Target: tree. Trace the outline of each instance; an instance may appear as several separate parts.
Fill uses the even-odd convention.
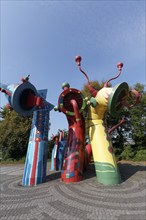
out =
[[[98,81],[90,81],[91,84],[94,89],[99,90],[102,88],[105,82],[103,80],[100,84]],[[81,90],[84,96],[90,98],[91,98],[91,93],[89,92],[88,85],[86,84],[84,84],[82,90]]]
[[[0,152],[3,152],[0,156],[4,160],[10,159],[14,160],[19,160],[26,156],[31,126],[32,121],[32,117],[26,117],[20,116],[15,112],[14,111],[10,112],[5,106],[3,109],[1,107],[0,116]],[[53,134],[52,136],[48,142],[48,158],[52,158],[51,157],[52,150],[54,146]],[[65,130],[64,129],[65,138],[67,137],[67,133],[69,133]],[[59,135],[59,130],[58,133]]]
[[[18,160],[25,156],[26,154],[29,136],[30,132],[31,124],[31,117],[25,117],[19,116],[15,111],[11,112],[6,108],[5,108],[0,111],[0,118],[1,116],[0,125],[0,149],[2,152],[2,159],[7,159],[9,158]]]
[[[144,85],[137,83],[138,84],[134,85],[134,88],[141,93],[141,99],[139,104],[133,107],[130,111],[130,117],[132,133],[132,139],[133,139],[135,143],[135,148],[136,146],[137,150],[145,149],[146,143],[146,91],[144,89]]]

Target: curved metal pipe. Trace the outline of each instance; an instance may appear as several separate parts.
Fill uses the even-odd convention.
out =
[[[141,98],[141,95],[137,90],[133,89],[130,91],[129,90],[129,95],[130,99],[134,100],[133,104],[130,104],[126,101],[128,100],[123,100],[121,101],[122,105],[128,108],[129,109],[130,109],[137,104],[138,104]],[[134,96],[132,94],[133,92]]]
[[[71,105],[72,104],[75,115],[75,117],[77,124],[82,125],[82,123],[79,111],[78,105],[76,101],[77,100],[71,99],[73,100],[70,100]]]
[[[109,134],[115,130],[117,128],[126,122],[126,119],[123,117],[119,123],[115,125],[110,129],[108,130],[108,134]]]
[[[87,80],[88,84],[88,88],[92,96],[92,97],[96,97],[96,96],[98,92],[98,91],[93,88],[90,81],[89,82],[89,78],[87,74],[82,70],[81,65],[81,56],[76,56],[75,59],[76,62],[80,71],[83,73]]]
[[[119,73],[114,77],[109,79],[104,85],[104,87],[108,87],[108,85],[110,81],[115,79],[119,77],[121,75],[123,64],[124,63],[120,62],[117,64],[117,67],[119,71]]]

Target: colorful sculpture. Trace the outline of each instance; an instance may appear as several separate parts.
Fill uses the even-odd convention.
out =
[[[118,126],[125,122],[124,118],[118,125],[116,125],[108,131],[105,120],[105,116],[108,111],[113,117],[118,117],[123,107],[127,107],[129,109],[139,102],[140,94],[134,89],[129,92],[129,85],[125,82],[121,83],[112,88],[109,87],[109,82],[114,79],[120,76],[123,66],[122,62],[117,65],[119,72],[117,76],[107,81],[103,87],[103,88],[98,91],[93,88],[86,73],[81,69],[81,57],[77,55],[76,61],[80,71],[84,74],[88,82],[88,87],[92,96],[90,100],[84,97],[80,90],[70,88],[69,83],[64,83],[62,87],[64,91],[60,95],[58,101],[58,105],[55,109],[65,114],[67,118],[69,127],[68,132],[67,143],[64,139],[63,131],[60,134],[60,139],[58,135],[54,137],[55,145],[52,154],[52,159],[51,170],[61,170],[61,180],[66,183],[80,181],[83,177],[83,172],[88,166],[92,153],[93,156],[96,172],[97,181],[105,185],[113,185],[121,183],[121,179],[112,146],[109,134]],[[9,103],[7,106],[10,110],[13,109],[19,114],[23,116],[27,116],[33,114],[32,124],[28,147],[22,183],[25,186],[33,186],[46,181],[46,173],[48,140],[49,120],[49,112],[53,109],[53,105],[46,101],[47,90],[37,90],[29,81],[29,76],[22,79],[22,83],[9,85],[0,84],[0,91],[4,93]],[[130,105],[128,101],[129,98],[134,99],[134,103]],[[85,113],[88,108],[88,112],[85,125]],[[85,136],[85,129],[86,131],[86,139]]]
[[[82,180],[83,176],[84,163],[85,151],[85,121],[83,116],[83,112],[86,106],[86,102],[82,94],[79,90],[71,88],[69,84],[65,82],[62,86],[62,87],[64,91],[60,94],[58,101],[58,105],[59,106],[54,109],[61,111],[66,115],[68,122],[69,130],[68,128],[68,133],[67,142],[65,150],[63,165],[61,173],[61,177],[62,181],[67,183],[72,182],[77,182],[81,180]]]
[[[37,185],[46,181],[46,173],[48,145],[48,140],[49,120],[49,112],[52,108],[53,107],[47,104],[44,108],[42,108],[33,112],[33,117],[32,124],[29,141],[28,146],[24,171],[22,182],[22,185],[29,186]]]
[[[35,87],[29,82],[29,76],[23,79],[21,84],[16,84],[8,85],[0,84],[0,88],[1,92],[4,92],[7,98],[9,103],[7,106],[8,108],[13,109],[19,114],[23,116],[30,116],[33,112],[33,116],[31,129],[26,159],[23,177],[22,181],[22,185],[27,186],[31,186],[36,185],[40,183],[45,182],[46,178],[47,151],[48,145],[48,140],[49,118],[49,112],[55,107],[44,99],[46,99],[47,90],[39,90],[37,91]]]
[[[64,131],[60,131],[60,134],[55,135],[53,139],[55,143],[54,146],[53,150],[52,151],[51,165],[51,169],[52,171],[54,170],[58,171],[56,170],[61,170],[62,168],[64,156],[64,153],[66,145],[66,141],[64,137]]]
[[[89,106],[87,122],[86,126],[89,132],[90,143],[91,143],[94,162],[96,173],[97,181],[105,185],[111,185],[120,184],[121,180],[120,174],[118,169],[117,164],[113,150],[112,145],[107,129],[105,122],[105,115],[107,111],[113,116],[117,117],[124,106],[128,106],[127,99],[130,93],[134,93],[136,100],[135,104],[139,101],[140,95],[135,89],[129,92],[129,88],[126,82],[121,83],[117,85],[113,88],[108,87],[108,83],[113,79],[116,79],[121,73],[122,68],[123,64],[121,63],[118,64],[119,74],[115,77],[106,82],[103,88],[98,91],[93,88],[86,73],[81,69],[81,57],[77,56],[75,60],[76,61],[80,71],[84,74],[87,79],[88,83],[88,87],[90,92],[92,96],[89,103],[88,101]]]

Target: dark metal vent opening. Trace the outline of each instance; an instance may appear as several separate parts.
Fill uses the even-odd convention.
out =
[[[74,101],[75,99],[78,105],[78,108],[81,109],[83,102],[83,100],[80,94],[79,93],[71,92],[67,94],[66,94],[63,101],[64,108],[68,111],[73,112],[73,108],[71,104],[70,105],[70,101],[73,99]]]
[[[23,91],[20,96],[20,104],[21,108],[25,110],[29,110],[33,108],[33,106],[28,106],[28,103],[29,97],[31,94],[35,96],[35,94],[33,90],[31,89],[27,89]]]

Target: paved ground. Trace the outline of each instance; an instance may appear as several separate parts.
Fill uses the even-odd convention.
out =
[[[95,175],[94,166],[91,164],[88,171],[84,176],[84,180],[76,184],[68,184],[66,185],[60,181],[60,173],[54,173],[49,171],[50,166],[48,166],[48,174],[46,183],[33,187],[23,187],[20,185],[22,177],[23,169],[23,165],[11,166],[0,166],[1,174],[1,208],[0,219],[3,220],[25,220],[29,219],[34,220],[51,220],[55,219],[62,220],[90,220],[94,219],[99,220],[146,220],[146,166],[134,164],[123,163],[119,165],[123,181],[122,184],[116,186],[108,187],[103,186],[97,183],[95,179]]]

